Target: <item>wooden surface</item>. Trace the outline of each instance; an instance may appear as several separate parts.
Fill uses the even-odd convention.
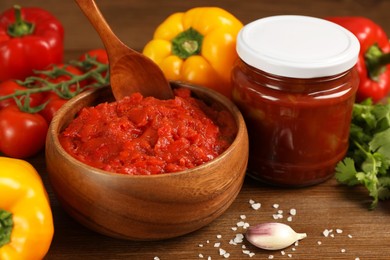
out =
[[[255,254],[251,259],[269,259],[271,254],[276,259],[291,259],[385,259],[390,259],[390,202],[381,202],[375,211],[367,211],[369,199],[364,189],[339,186],[334,179],[313,187],[301,189],[280,189],[264,186],[248,178],[234,203],[223,215],[209,225],[193,233],[178,238],[155,242],[136,242],[114,239],[92,232],[76,222],[65,213],[53,194],[47,176],[44,152],[29,160],[40,173],[44,181],[51,200],[55,224],[55,235],[49,252],[46,259],[153,259],[157,256],[161,259],[200,259],[199,254],[212,259],[225,259],[214,244],[221,243],[219,247],[230,253],[229,259],[250,259],[242,251],[242,245]],[[98,4],[113,29],[124,42],[135,49],[140,50],[151,37],[154,29],[167,15],[177,11],[184,11],[195,6],[220,6],[233,13],[245,23],[265,16],[281,14],[300,14],[320,17],[335,15],[361,15],[369,17],[385,28],[386,32],[390,35],[390,0],[318,0],[314,1],[280,0],[256,0],[182,1],[174,0],[170,1],[106,0],[97,0]],[[97,34],[73,1],[18,0],[18,4],[26,6],[40,6],[52,12],[63,22],[66,32],[65,46],[67,59],[77,58],[83,51],[102,46]],[[283,218],[276,221],[290,224],[297,232],[306,232],[309,236],[300,242],[298,246],[289,247],[283,256],[280,251],[270,252],[254,248],[245,241],[237,245],[228,244],[237,234],[246,232],[240,227],[235,231],[231,229],[241,221],[254,225],[258,223],[274,221],[273,216],[278,210],[283,210]],[[16,1],[10,0],[0,0],[0,11],[10,7]],[[249,203],[251,199],[262,204],[258,211],[252,209]],[[288,213],[293,207],[297,212],[291,222],[287,221]],[[326,237],[322,234],[325,229],[333,229],[334,237]],[[280,204],[279,209],[274,209],[273,204]],[[241,220],[240,215],[245,215],[247,219]],[[336,233],[336,229],[342,229],[342,233]]]

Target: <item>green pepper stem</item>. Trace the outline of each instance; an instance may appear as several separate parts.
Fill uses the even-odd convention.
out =
[[[369,76],[372,80],[377,81],[379,80],[379,76],[386,70],[386,66],[390,63],[390,53],[383,53],[383,52],[377,44],[374,44],[366,51],[365,56],[365,61]]]
[[[11,239],[11,235],[13,227],[13,222],[12,213],[3,209],[0,209],[0,248],[5,245],[9,243]]]
[[[172,41],[172,53],[182,59],[185,59],[193,55],[196,55],[200,53],[202,45],[203,37],[199,32],[192,28],[190,28],[185,31],[182,32],[175,37]]]
[[[18,5],[14,5],[15,22],[9,26],[7,32],[10,36],[15,37],[20,37],[28,35],[30,35],[34,32],[35,26],[34,24],[23,20],[21,12],[21,7]]]

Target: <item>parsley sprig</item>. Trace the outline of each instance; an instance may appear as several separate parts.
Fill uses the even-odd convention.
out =
[[[372,198],[370,209],[374,209],[377,205],[379,200],[390,199],[390,103],[384,104],[373,104],[370,99],[358,104],[354,104],[350,134],[350,143],[348,152],[346,158],[338,163],[336,167],[336,179],[341,183],[351,186],[360,185],[364,185]]]

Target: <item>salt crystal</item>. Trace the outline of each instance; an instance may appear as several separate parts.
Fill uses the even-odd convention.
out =
[[[296,246],[300,245],[299,244],[299,240],[298,240],[293,244]]]
[[[327,229],[326,228],[323,232],[323,235],[326,237],[330,236],[329,235],[332,231]]]
[[[288,257],[291,258],[292,256],[292,254],[288,254]]]
[[[242,245],[242,249],[246,249],[246,246],[244,245]]]
[[[214,244],[214,248],[215,246],[216,248],[221,246],[219,245],[222,244],[218,242]]]
[[[218,239],[222,238],[222,235],[218,235],[216,236]]]
[[[243,228],[246,229],[250,226],[250,224],[246,222],[245,221]]]
[[[156,256],[155,258],[154,256],[154,260],[160,260],[160,258]]]
[[[283,210],[278,210],[277,213],[279,214],[283,214]]]
[[[249,257],[252,257],[256,254],[252,252],[251,252],[249,255]]]
[[[237,227],[233,227],[231,228],[233,231],[237,231]]]
[[[210,243],[209,239],[208,241],[207,239],[206,243]]]
[[[295,216],[296,214],[296,209],[292,208],[291,210],[290,208],[290,215]]]
[[[199,258],[204,258],[203,254],[199,254],[199,256],[198,254]]]
[[[287,219],[287,221],[291,222],[292,221],[292,217],[290,215]]]
[[[255,201],[251,199],[250,198],[249,202],[251,205],[255,203]]]
[[[250,250],[242,250],[243,254],[245,254],[249,255],[250,254]]]
[[[240,215],[240,217],[242,220],[246,219],[246,215]]]
[[[197,246],[202,247],[203,247],[203,244],[200,244]]]
[[[334,234],[330,234],[330,235],[333,239],[335,236]]]
[[[281,214],[273,214],[273,217],[276,221],[278,219],[282,219],[283,217],[283,215]]]
[[[261,208],[261,204],[259,203],[255,203],[250,206],[255,210],[257,210]]]
[[[269,259],[273,259],[275,257],[273,255],[269,255],[268,258]]]
[[[224,256],[224,258],[229,258],[230,257],[230,253],[226,253],[222,256]]]
[[[278,209],[279,208],[279,204],[273,204],[273,208]]]
[[[343,230],[339,229],[336,229],[336,233],[340,234],[343,233]]]
[[[244,238],[244,235],[242,234],[236,234],[235,238],[232,240],[236,243],[242,243]]]
[[[352,235],[350,234],[347,235],[349,236],[347,237],[352,238]]]
[[[341,252],[344,253],[346,252],[346,249],[341,249]]]
[[[224,249],[220,248],[219,249],[219,255],[221,255],[221,256],[227,253],[226,252]]]
[[[296,248],[293,248],[290,250],[295,251],[296,251]]]
[[[244,221],[240,221],[236,223],[237,227],[242,227],[246,224],[245,223]]]
[[[317,244],[320,245],[323,243],[321,241],[317,241]]]
[[[281,253],[281,255],[285,256],[283,255],[285,255],[285,251],[282,250]]]
[[[233,241],[233,240],[232,238],[229,242],[229,244],[233,245],[237,245],[237,243]]]

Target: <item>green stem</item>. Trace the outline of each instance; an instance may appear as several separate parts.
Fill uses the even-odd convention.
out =
[[[0,209],[0,248],[5,245],[9,243],[11,239],[11,236],[13,225],[12,213],[3,209]]]
[[[15,18],[15,22],[9,26],[7,32],[10,36],[15,37],[20,37],[32,34],[35,28],[35,24],[23,20],[21,12],[21,7],[18,5],[14,5]]]
[[[30,87],[27,90],[16,90],[11,94],[0,96],[0,101],[5,100],[10,98],[14,98],[20,109],[25,112],[34,113],[38,112],[44,108],[46,104],[35,108],[29,107],[28,99],[31,94],[40,93],[50,91],[55,91],[61,98],[68,99],[78,94],[86,88],[94,87],[94,88],[108,85],[109,81],[108,65],[98,62],[93,58],[88,58],[83,62],[74,61],[73,64],[78,67],[88,67],[92,68],[85,73],[80,75],[76,75],[71,73],[64,68],[55,67],[49,71],[35,71],[36,74],[43,74],[49,77],[51,76],[56,77],[62,75],[66,75],[70,77],[69,80],[56,83],[53,83],[41,77],[33,76],[26,78],[24,82],[17,82],[28,87]],[[79,82],[93,78],[98,82],[93,84],[92,84],[76,90],[71,92],[70,87],[74,85],[78,85]],[[107,72],[106,76],[102,77],[101,72]],[[21,99],[25,99],[24,105],[22,104]]]
[[[203,37],[199,32],[192,28],[190,28],[187,30],[182,32],[175,37],[172,41],[172,53],[177,56],[183,59],[185,59],[193,55],[196,55],[200,53],[202,45]]]
[[[383,53],[383,52],[377,44],[374,44],[366,51],[365,56],[365,60],[367,68],[369,75],[372,80],[377,81],[379,80],[379,76],[386,70],[386,66],[390,63],[390,53]]]

